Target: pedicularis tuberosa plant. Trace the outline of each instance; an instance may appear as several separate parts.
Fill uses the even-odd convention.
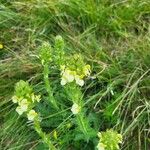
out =
[[[70,109],[67,113],[72,117],[73,121],[73,128],[68,128],[73,132],[79,135],[80,139],[84,139],[84,141],[88,143],[88,142],[93,140],[93,144],[95,145],[93,149],[102,150],[119,150],[119,143],[122,143],[122,135],[111,129],[104,132],[100,132],[95,129],[91,127],[90,121],[87,116],[86,108],[85,104],[84,95],[82,91],[82,87],[85,86],[85,79],[90,76],[91,76],[92,70],[91,66],[85,62],[84,57],[80,54],[75,54],[67,55],[65,52],[65,45],[64,41],[61,36],[56,36],[55,43],[53,47],[47,42],[43,42],[39,48],[38,47],[39,53],[38,59],[39,58],[43,68],[43,80],[45,84],[45,89],[48,95],[47,104],[59,114],[59,112],[63,111],[60,101],[59,104],[55,96],[57,91],[54,90],[52,84],[54,80],[50,80],[49,76],[54,69],[58,71],[59,75],[58,80],[59,84],[63,89],[64,94],[72,105]],[[41,124],[43,119],[39,110],[35,108],[39,103],[43,104],[42,94],[35,95],[32,86],[27,82],[22,80],[16,83],[14,95],[11,100],[17,105],[16,110],[18,114],[28,118],[29,122],[33,122],[33,126],[35,130],[41,138],[42,142],[46,145],[48,150],[59,150],[62,143],[57,141],[57,132],[60,133],[64,131],[60,130],[58,126],[55,130],[54,128],[54,138],[48,133],[43,131]],[[65,108],[69,108],[66,105]],[[52,113],[47,115],[53,115]]]

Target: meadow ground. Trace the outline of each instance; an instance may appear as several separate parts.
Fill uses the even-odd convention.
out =
[[[27,81],[32,85],[35,92],[45,96],[43,99],[48,97],[44,88],[43,73],[42,66],[39,60],[35,57],[38,53],[38,48],[44,41],[48,41],[53,47],[55,35],[61,35],[65,42],[65,52],[69,55],[76,53],[80,53],[91,67],[92,74],[95,78],[87,79],[81,90],[83,94],[86,116],[92,127],[97,131],[105,131],[112,128],[123,136],[123,142],[120,146],[121,150],[150,150],[150,1],[146,0],[52,0],[0,0],[0,43],[3,47],[0,51],[0,150],[45,150],[47,149],[33,128],[32,123],[27,121],[26,117],[21,117],[15,112],[16,106],[10,98],[13,96],[15,83],[21,80]],[[51,139],[55,141],[56,146],[63,150],[94,150],[96,146],[96,137],[87,141],[76,130],[76,125],[74,122],[74,116],[70,116],[70,108],[72,104],[65,95],[61,85],[59,85],[59,72],[52,68],[49,78],[52,82],[55,96],[60,106],[60,110],[56,112],[42,100],[41,104],[37,108],[44,117],[43,121],[41,124],[43,130],[47,133],[51,135]]]

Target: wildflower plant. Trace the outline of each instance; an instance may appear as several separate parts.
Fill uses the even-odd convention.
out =
[[[39,56],[41,60],[41,62],[43,66],[43,73],[45,85],[46,90],[49,96],[49,100],[51,104],[52,104],[55,109],[58,109],[57,103],[53,95],[53,88],[52,90],[51,85],[48,77],[49,77],[50,70],[49,72],[50,61],[51,63],[52,61],[52,50],[51,46],[48,42],[44,42],[40,48],[39,49]]]
[[[85,117],[84,103],[83,99],[83,95],[81,91],[81,88],[84,84],[84,78],[90,76],[91,72],[91,68],[90,65],[86,64],[81,54],[75,54],[71,57],[67,57],[66,55],[65,60],[67,60],[63,62],[66,62],[60,66],[61,76],[61,85],[64,86],[65,89],[67,94],[71,100],[72,102],[71,112],[75,115],[76,119],[76,124],[78,125],[79,131],[83,133],[84,134],[83,137],[88,141],[90,137],[95,135],[95,133],[91,127],[90,126],[88,121]]]
[[[84,61],[84,57],[80,54],[75,54],[67,55],[65,52],[65,44],[63,38],[60,36],[56,36],[53,48],[48,42],[44,42],[39,48],[39,56],[43,69],[43,79],[45,84],[45,88],[48,94],[48,100],[50,107],[45,108],[53,108],[56,113],[60,114],[59,110],[63,111],[71,116],[71,127],[69,122],[67,128],[76,134],[75,136],[76,140],[83,140],[87,142],[92,139],[96,139],[98,130],[93,128],[92,127],[88,118],[85,104],[84,95],[82,91],[82,87],[87,84],[85,84],[85,79],[91,75],[92,69],[90,65]],[[35,95],[32,88],[29,83],[21,80],[16,84],[14,96],[13,95],[12,100],[17,106],[16,110],[19,115],[22,115],[27,117],[29,121],[33,122],[34,128],[41,138],[43,142],[48,146],[49,150],[59,149],[61,141],[58,140],[57,130],[59,133],[63,132],[61,128],[65,127],[64,123],[64,119],[61,124],[51,132],[54,134],[52,139],[47,133],[43,132],[41,126],[42,118],[38,109],[36,111],[36,107],[41,99],[41,95]],[[119,146],[118,144],[122,142],[122,138],[120,134],[112,130],[107,130],[106,132],[102,132],[98,134],[100,139],[96,149],[101,150],[118,150]],[[59,77],[57,74],[56,79],[58,81],[59,91],[54,90],[51,83],[53,82],[49,77],[54,68],[59,73]],[[60,91],[65,97],[68,103],[62,105],[56,101],[58,100],[55,97]],[[70,107],[68,112],[64,111],[65,107]],[[57,148],[56,147],[53,143],[57,143]],[[56,114],[54,114],[47,114],[52,116]],[[44,101],[40,106],[44,105]],[[67,116],[65,115],[59,116],[62,117]],[[62,98],[60,95],[60,99]]]
[[[29,84],[29,83],[22,80],[21,80],[17,83],[16,83],[14,96],[12,98],[13,103],[17,104],[18,105],[16,109],[17,113],[20,115],[25,115],[28,119],[30,121],[34,123],[34,127],[37,132],[42,139],[45,144],[48,145],[49,149],[54,150],[55,150],[55,148],[51,142],[49,136],[47,135],[43,132],[41,126],[40,128],[40,123],[41,119],[39,113],[35,111],[36,102],[37,103],[39,103],[41,99],[41,96],[39,95],[35,95],[32,88]]]
[[[123,143],[122,142],[122,135],[117,133],[117,132],[111,129],[109,130],[108,130],[105,132],[100,132],[98,133],[99,141],[98,146],[97,144],[97,149],[100,150],[119,150],[119,144]]]
[[[59,35],[58,34],[55,38],[55,43],[53,51],[53,60],[57,66],[61,66],[59,65],[64,64],[65,60],[65,51],[64,53],[65,44],[63,38]]]
[[[40,95],[35,95],[32,90],[33,89],[29,86],[28,82],[26,82],[22,80],[21,80],[16,84],[15,89],[15,93],[13,97],[12,96],[12,101],[15,103],[19,104],[18,105],[16,109],[16,110],[19,115],[22,115],[24,113],[28,114],[33,107],[34,109],[35,104],[41,100],[40,97]],[[35,114],[35,113],[33,115],[37,116]],[[30,115],[31,114],[27,115],[30,116]],[[34,120],[34,119],[35,118],[31,119]]]

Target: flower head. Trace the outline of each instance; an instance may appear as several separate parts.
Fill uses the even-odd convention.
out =
[[[76,115],[77,114],[80,112],[80,106],[77,104],[75,103],[73,104],[71,109],[72,113]]]
[[[41,95],[34,95],[34,93],[31,94],[31,99],[33,103],[37,101],[38,102],[40,102],[41,98]]]
[[[105,150],[105,146],[106,147],[103,143],[98,143],[97,148],[99,150]]]
[[[91,71],[91,69],[90,65],[84,65],[84,64],[83,62],[81,66],[81,63],[78,67],[78,64],[77,66],[73,63],[70,64],[72,65],[68,64],[68,66],[64,65],[60,65],[61,75],[62,76],[61,79],[61,85],[66,85],[68,83],[75,81],[75,83],[79,85],[79,86],[83,86],[84,84],[84,80],[83,78],[90,75]],[[74,55],[76,56],[75,58],[77,57],[78,58],[78,55]],[[76,60],[78,61],[78,59]]]
[[[84,84],[84,80],[81,78],[83,78],[82,74],[81,76],[77,75],[76,71],[72,71],[67,68],[65,70],[65,66],[61,66],[62,73],[61,71],[62,76],[61,81],[61,85],[66,85],[66,84],[74,81],[75,79],[76,84],[80,85],[78,86],[83,86]]]
[[[17,103],[19,99],[17,96],[13,96],[12,99],[13,103]]]
[[[66,83],[71,82],[74,80],[74,72],[67,69],[66,69],[62,72],[61,85],[65,85]]]
[[[76,75],[75,78],[76,84],[79,84],[77,85],[83,86],[84,84],[84,80],[78,75]]]
[[[83,68],[83,72],[85,76],[89,76],[91,72],[91,66],[89,65],[85,65]]]
[[[33,121],[34,121],[34,119],[39,115],[35,112],[36,111],[32,109],[32,111],[31,109],[27,115],[28,119],[28,120]]]
[[[44,64],[52,61],[52,50],[51,45],[47,42],[43,42],[39,49],[39,57],[41,60],[42,65],[46,65]]]
[[[19,105],[16,109],[16,112],[20,115],[22,115],[24,112]]]
[[[21,108],[23,112],[27,111],[29,104],[28,100],[26,99],[22,99],[24,100],[21,100],[20,104],[19,102],[20,108]]]
[[[107,130],[104,132],[98,133],[99,140],[98,147],[97,145],[98,150],[103,150],[107,149],[112,150],[116,149],[114,150],[119,150],[119,144],[122,143],[122,135],[117,133],[117,132],[111,129],[108,130]]]

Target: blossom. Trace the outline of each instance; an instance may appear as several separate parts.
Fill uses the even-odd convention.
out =
[[[74,81],[75,79],[76,84],[80,85],[81,86],[85,85],[84,84],[84,80],[80,77],[82,76],[76,75],[78,74],[74,71],[68,70],[70,69],[65,69],[65,66],[61,66],[62,73],[61,84],[62,85],[66,85],[66,84]]]
[[[107,149],[112,150],[116,149],[115,150],[119,149],[119,143],[122,143],[122,135],[117,133],[117,132],[111,129],[108,129],[104,132],[98,132],[99,142],[97,146],[98,150],[103,150]]]
[[[106,147],[103,143],[99,142],[101,143],[98,143],[97,148],[99,150],[105,150],[105,146]]]
[[[85,75],[85,76],[89,76],[91,72],[91,66],[90,65],[86,65],[83,67],[83,71]]]
[[[13,96],[12,99],[13,103],[17,103],[19,99],[17,96]]]
[[[84,84],[84,80],[78,75],[76,75],[75,78],[76,84],[79,84],[77,85],[83,86]]]
[[[84,80],[82,79],[86,76],[89,76],[91,72],[90,65],[86,65],[83,67],[81,68],[83,69],[77,68],[73,70],[70,70],[68,67],[67,69],[65,65],[61,65],[60,68],[62,77],[61,78],[61,85],[66,85],[68,83],[75,81],[77,85],[78,84],[79,86],[83,86],[84,84]]]
[[[17,101],[19,105],[16,109],[17,113],[20,115],[21,115],[26,111],[27,111],[29,103],[27,99],[22,99],[22,100],[17,97],[18,96],[13,96],[12,100],[13,100],[14,103],[17,103]]]
[[[20,106],[19,106],[16,108],[16,112],[20,115],[22,115],[24,111],[22,110]]]
[[[65,85],[66,83],[71,82],[74,80],[74,71],[71,71],[67,69],[65,69],[62,74],[61,85]]]
[[[75,115],[79,113],[80,109],[79,105],[75,103],[72,105],[72,106],[71,110],[74,115],[75,113]]]
[[[34,92],[33,94],[32,92],[31,97],[32,102],[36,102],[34,101],[40,102],[41,98],[41,95],[34,95]]]
[[[27,113],[28,120],[32,121],[36,118],[38,114],[34,111],[36,110],[31,109],[33,110],[30,110],[28,114]]]
[[[19,104],[19,105],[23,112],[27,111],[29,104],[28,100],[26,99],[25,99],[21,100],[21,102]]]

